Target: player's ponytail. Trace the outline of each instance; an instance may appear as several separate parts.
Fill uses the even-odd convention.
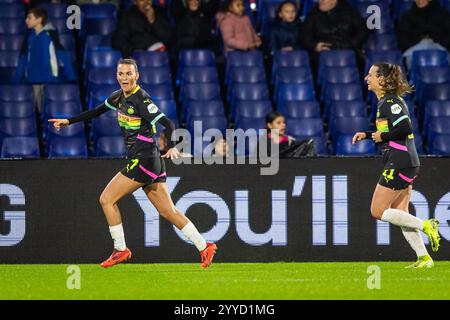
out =
[[[404,76],[402,70],[400,66],[396,64],[380,63],[373,65],[378,68],[377,75],[378,77],[382,77],[384,78],[381,83],[384,92],[389,93],[393,93],[403,97],[407,93],[412,93],[413,89]]]

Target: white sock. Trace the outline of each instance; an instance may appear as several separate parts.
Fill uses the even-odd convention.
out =
[[[382,221],[388,222],[397,226],[410,228],[417,229],[423,231],[423,221],[412,215],[404,211],[396,209],[389,208],[384,211],[381,218]]]
[[[401,227],[403,235],[417,255],[417,257],[421,257],[427,255],[428,255],[428,253],[423,241],[423,239],[419,231],[416,229]]]
[[[203,251],[206,247],[206,241],[203,237],[198,231],[194,225],[190,220],[181,230],[182,233],[191,241],[192,241],[199,251]]]
[[[122,224],[118,224],[120,225],[110,226],[109,228],[112,238],[114,242],[114,247],[116,250],[123,251],[126,249],[126,245],[125,240],[123,228]]]

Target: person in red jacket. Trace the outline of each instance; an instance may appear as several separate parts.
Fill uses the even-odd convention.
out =
[[[225,52],[235,50],[243,50],[245,51],[259,48],[261,46],[262,42],[260,38],[256,33],[251,23],[249,18],[244,11],[244,5],[242,0],[226,0],[216,16],[217,25],[220,29],[224,44]]]

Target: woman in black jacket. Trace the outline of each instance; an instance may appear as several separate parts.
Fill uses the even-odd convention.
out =
[[[145,50],[151,47],[159,44],[158,48],[163,49],[169,42],[171,37],[170,26],[168,21],[162,8],[152,6],[151,0],[135,0],[134,3],[121,19],[117,29],[112,38],[112,44],[114,48],[121,50],[123,57],[130,57],[134,50],[142,49]]]
[[[184,13],[176,27],[176,35],[174,41],[174,49],[177,51],[184,49],[198,49],[211,48],[213,47],[212,24],[212,19],[204,14],[201,8],[201,4],[199,0],[186,0],[188,9]]]

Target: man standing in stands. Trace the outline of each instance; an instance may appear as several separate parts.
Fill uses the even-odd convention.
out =
[[[112,39],[112,46],[116,49],[121,50],[123,57],[130,57],[134,50],[140,49],[154,51],[165,51],[171,37],[169,21],[166,18],[164,13],[161,8],[152,6],[151,0],[135,0],[134,3],[121,19]]]

